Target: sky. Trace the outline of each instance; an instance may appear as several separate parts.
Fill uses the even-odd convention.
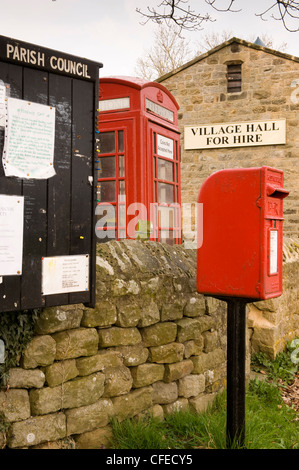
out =
[[[152,22],[142,25],[142,16],[136,12],[136,6],[145,12],[147,5],[158,5],[163,0],[0,0],[0,35],[10,37],[102,63],[103,67],[100,72],[100,76],[136,76],[136,60],[143,55],[145,51],[154,45],[153,34],[157,26]],[[218,13],[206,4],[204,0],[190,0],[191,6],[209,13],[214,17],[215,21],[206,23],[202,31],[187,33],[186,38],[193,43],[200,42],[204,34],[217,32],[230,31],[232,36],[254,41],[257,37],[265,34],[272,39],[277,47],[283,43],[288,43],[285,52],[299,57],[299,32],[295,33],[287,32],[281,22],[273,20],[267,15],[268,20],[264,21],[254,15],[271,4],[272,0],[236,0],[236,7],[243,9],[238,13]],[[226,6],[230,0],[218,0],[218,4]]]

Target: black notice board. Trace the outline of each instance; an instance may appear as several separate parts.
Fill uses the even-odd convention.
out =
[[[55,108],[55,124],[53,162],[56,175],[46,178],[35,178],[15,176],[7,176],[3,163],[3,151],[6,145],[7,133],[4,124],[0,121],[0,202],[7,200],[1,196],[21,196],[24,204],[23,221],[23,236],[22,270],[20,274],[8,274],[4,267],[9,256],[5,251],[5,244],[1,238],[1,203],[0,207],[0,312],[40,308],[40,307],[81,303],[91,306],[95,305],[95,231],[96,181],[94,164],[97,147],[96,131],[98,99],[99,70],[102,64],[5,37],[0,36],[0,118],[1,116],[1,98],[3,106],[3,91],[5,87],[5,101],[11,98]],[[81,291],[77,289],[70,279],[70,289],[64,283],[62,291],[58,289],[44,295],[42,291],[42,271],[45,260],[54,260],[63,259],[67,264],[69,260],[82,258],[84,254],[88,260],[88,273],[87,288]]]

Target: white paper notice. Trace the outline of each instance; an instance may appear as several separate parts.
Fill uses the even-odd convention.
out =
[[[5,103],[6,95],[6,86],[0,83],[0,127],[5,127],[6,119],[6,101]]]
[[[0,276],[13,275],[20,275],[22,272],[23,240],[24,201],[24,197],[18,196],[0,195]]]
[[[42,259],[42,295],[47,295],[63,293],[89,291],[89,255],[71,255],[69,256],[46,257]]]
[[[22,178],[47,179],[55,175],[54,164],[53,166],[54,152],[55,128],[55,108],[39,104],[13,98],[8,98],[7,125],[5,135],[5,140],[3,154],[3,163],[4,171],[6,176],[14,176]]]

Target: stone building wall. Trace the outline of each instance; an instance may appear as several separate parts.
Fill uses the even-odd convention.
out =
[[[268,49],[239,39],[233,38],[172,72],[158,79],[175,97],[180,107],[179,114],[179,123],[181,134],[181,147],[182,159],[181,166],[182,204],[196,203],[199,190],[204,180],[214,172],[225,168],[270,166],[284,170],[285,186],[291,193],[284,201],[284,213],[285,217],[284,232],[287,236],[299,236],[299,148],[298,144],[299,104],[299,58]],[[279,120],[286,119],[286,144],[193,150],[184,150],[184,126],[194,126],[217,123],[227,123],[249,121]],[[227,62],[242,62],[242,92],[227,93]],[[186,246],[195,240],[195,218],[191,216],[192,225],[189,224],[190,213],[186,209],[183,221],[183,234]]]
[[[0,448],[95,448],[108,447],[111,436],[110,418],[114,416],[122,420],[128,417],[139,417],[149,413],[160,418],[178,409],[204,410],[226,385],[226,303],[196,293],[196,251],[177,246],[173,247],[153,242],[127,240],[97,245],[96,307],[92,309],[81,304],[45,308],[38,316],[33,337],[23,353],[18,366],[10,369],[7,388],[0,389]],[[299,243],[290,242],[285,252],[285,294],[279,299],[249,305],[247,342],[251,337],[251,347],[247,344],[247,374],[249,373],[250,351],[265,351],[271,356],[283,347],[283,342],[298,335],[298,312],[299,287],[297,282],[299,270]],[[6,437],[2,434],[3,418],[9,429]]]

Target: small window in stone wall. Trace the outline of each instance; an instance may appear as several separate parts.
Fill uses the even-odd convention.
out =
[[[241,65],[243,64],[239,63],[241,64],[228,64],[227,67],[227,91],[228,93],[232,93],[241,92],[242,90],[242,84]]]

